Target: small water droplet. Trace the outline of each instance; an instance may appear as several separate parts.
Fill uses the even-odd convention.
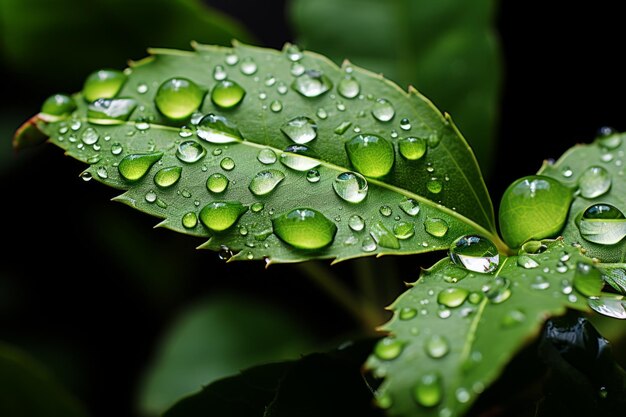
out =
[[[374,355],[381,360],[387,361],[395,359],[400,356],[404,348],[404,343],[401,341],[394,338],[389,337],[385,337],[378,342],[374,348]]]
[[[317,210],[306,208],[295,209],[272,220],[275,233],[284,242],[298,249],[313,250],[320,249],[329,245],[333,242],[337,229],[336,225]]]
[[[222,81],[226,79],[227,78],[227,74],[223,66],[221,65],[217,65],[214,69],[213,74],[213,78],[217,81]]]
[[[346,76],[342,78],[338,84],[337,89],[340,95],[346,98],[350,99],[354,98],[358,96],[360,92],[360,85],[358,81],[354,77],[350,75],[346,75]]]
[[[144,83],[139,83],[136,89],[137,93],[141,94],[145,94],[149,89],[148,85]]]
[[[134,154],[128,155],[121,160],[118,166],[118,170],[121,177],[128,181],[137,181],[143,178],[154,164],[162,158],[163,154],[161,153],[150,153],[146,154]]]
[[[216,201],[210,203],[201,209],[199,217],[203,225],[214,232],[221,232],[227,230],[235,224],[241,216],[247,211],[247,207],[236,201]]]
[[[290,72],[293,76],[298,77],[302,75],[305,71],[305,67],[301,64],[297,62],[293,62],[290,68]]]
[[[417,314],[417,310],[414,308],[409,307],[405,307],[400,310],[399,315],[398,315],[400,320],[404,320],[404,321],[413,319]]]
[[[394,152],[393,145],[387,140],[379,136],[371,134],[360,134],[355,136],[345,144],[346,151],[351,163],[360,173],[366,176],[377,178],[384,176],[390,172],[394,162]]]
[[[145,198],[146,202],[150,203],[154,203],[157,199],[157,195],[152,189],[145,194]]]
[[[227,189],[229,182],[228,178],[224,175],[220,173],[214,173],[208,177],[206,184],[208,190],[213,193],[222,193]]]
[[[222,80],[214,87],[211,93],[211,99],[215,105],[223,109],[230,109],[240,104],[244,99],[246,92],[238,83],[230,80]]]
[[[531,283],[530,286],[532,289],[539,290],[544,290],[549,288],[550,286],[550,282],[544,277],[540,275],[531,279]]]
[[[274,164],[277,160],[277,157],[275,153],[272,149],[268,148],[263,148],[258,152],[257,156],[257,160],[263,164],[268,165]]]
[[[500,304],[504,302],[509,299],[512,293],[510,287],[510,280],[502,277],[498,277],[492,284],[485,286],[484,290],[485,290],[487,298],[494,304]]]
[[[398,221],[400,222],[395,223],[393,228],[393,232],[396,237],[401,240],[405,240],[411,238],[415,232],[413,223],[402,221]]]
[[[239,62],[239,58],[236,54],[232,53],[230,53],[226,55],[225,60],[226,64],[231,66],[235,65]]]
[[[338,196],[344,200],[353,203],[359,203],[364,200],[368,192],[368,184],[366,179],[358,173],[348,171],[338,174],[333,183],[333,188]]]
[[[303,54],[297,45],[292,44],[289,44],[285,45],[285,52],[287,56],[287,57],[290,61],[295,62],[299,61],[303,58]]]
[[[519,255],[517,259],[517,265],[522,267],[526,269],[532,269],[536,268],[540,265],[539,264],[536,260],[531,257],[527,255]]]
[[[334,133],[338,135],[342,135],[348,130],[352,123],[349,121],[345,121],[341,123],[334,129]]]
[[[471,393],[466,389],[462,387],[459,387],[455,392],[455,396],[458,402],[461,403],[467,403],[471,398]]]
[[[374,240],[371,236],[367,236],[362,239],[361,249],[365,252],[372,252],[376,250],[377,248],[376,242]]]
[[[306,178],[309,183],[317,183],[320,181],[321,177],[320,172],[316,169],[312,169],[307,172],[306,177]]]
[[[561,173],[564,176],[562,177],[568,178],[572,177],[573,173],[572,169],[568,166],[566,166],[562,168]]]
[[[279,82],[277,86],[277,90],[279,94],[284,95],[287,93],[288,89],[286,85],[284,83],[280,82]]]
[[[328,116],[328,114],[324,108],[319,108],[316,113],[318,117],[319,118],[323,120],[327,118]]]
[[[281,130],[289,139],[298,144],[305,144],[313,140],[317,137],[317,124],[310,118],[304,116],[300,116],[290,120],[281,126]]]
[[[330,90],[333,85],[330,79],[320,71],[314,70],[307,70],[299,77],[294,80],[291,85],[291,88],[303,96],[308,98],[312,98],[320,96]]]
[[[410,119],[404,118],[402,120],[401,118],[400,127],[401,129],[406,131],[411,129],[411,124],[409,120]]]
[[[378,246],[387,248],[396,249],[400,248],[400,244],[397,238],[386,228],[382,222],[377,222],[371,226],[370,230],[370,234]]]
[[[395,114],[395,110],[392,104],[387,100],[382,98],[377,100],[372,109],[372,114],[375,119],[381,122],[388,122],[393,118]]]
[[[114,155],[119,155],[122,153],[123,149],[123,148],[120,144],[116,142],[111,145],[111,153]]]
[[[419,203],[415,200],[411,198],[405,198],[404,200],[399,203],[399,207],[408,215],[414,217],[418,215],[420,210],[420,208]]]
[[[388,217],[392,215],[392,211],[391,207],[387,205],[384,205],[379,208],[379,213],[385,217]]]
[[[161,188],[167,188],[172,186],[176,184],[179,180],[181,176],[182,171],[182,167],[176,166],[172,166],[160,169],[154,176],[154,181],[157,186]]]
[[[447,288],[439,292],[437,298],[437,302],[440,304],[450,308],[455,308],[463,304],[469,295],[469,291],[463,288],[451,287],[453,288]]]
[[[257,213],[263,210],[264,206],[264,204],[260,202],[256,202],[251,205],[251,210],[253,213]]]
[[[437,194],[441,192],[443,188],[443,184],[435,177],[433,177],[428,181],[427,186],[428,191],[434,194]]]
[[[490,240],[484,237],[476,235],[467,235],[456,240],[452,245],[450,251],[450,256],[453,262],[466,268],[471,271],[485,273],[489,273],[495,270],[499,263],[499,255],[496,247]]]
[[[103,69],[92,73],[88,76],[84,84],[82,92],[84,99],[88,102],[92,102],[100,98],[112,98],[117,95],[126,81],[127,77],[123,72],[116,70],[109,70]]]
[[[304,145],[295,144],[287,147],[284,152],[280,156],[280,162],[291,169],[298,171],[306,171],[318,167],[321,163],[318,157],[308,146]]]
[[[449,228],[448,224],[445,220],[438,218],[427,218],[424,223],[424,227],[426,232],[431,235],[437,237],[441,237],[445,236]]]
[[[365,226],[365,222],[363,218],[360,216],[355,214],[350,217],[348,223],[351,230],[358,232],[363,230]]]
[[[196,227],[197,223],[197,217],[195,213],[193,212],[189,212],[182,216],[182,224],[184,228],[189,229]]]
[[[235,162],[233,159],[229,157],[224,157],[220,162],[220,167],[225,170],[228,171],[230,171],[234,169],[235,167]]]
[[[200,144],[192,140],[188,140],[183,142],[178,145],[176,152],[176,157],[182,162],[191,164],[197,162],[205,156],[206,152],[205,148]]]
[[[209,113],[200,120],[197,127],[197,136],[206,141],[211,143],[218,144],[237,142],[242,139],[242,135],[236,126],[225,117]]]
[[[251,57],[246,57],[242,59],[241,58],[240,67],[240,71],[245,75],[252,75],[257,72],[257,65],[253,58]]]
[[[605,168],[597,166],[593,166],[584,171],[579,178],[579,187],[581,195],[586,198],[591,199],[601,196],[607,192],[611,186],[611,177],[609,172]]]
[[[41,112],[48,115],[57,116],[65,116],[71,114],[76,108],[76,104],[72,97],[64,94],[56,94],[47,98],[42,105]]]
[[[431,408],[437,406],[442,401],[443,395],[443,385],[440,376],[435,373],[426,373],[418,381],[413,390],[413,396],[415,401],[420,405],[424,407]]]
[[[187,118],[199,108],[204,98],[206,91],[189,79],[183,78],[170,78],[161,84],[155,96],[155,103],[158,110],[166,117],[173,120],[182,120]]]
[[[96,130],[90,127],[88,127],[82,132],[81,136],[81,140],[84,144],[89,145],[95,144],[99,139],[99,135]]]
[[[398,145],[399,151],[402,156],[408,160],[418,160],[422,158],[426,152],[427,147],[426,142],[423,138],[413,137],[407,137],[399,140]]]
[[[448,341],[442,336],[437,335],[433,335],[426,340],[425,345],[425,350],[428,355],[432,358],[437,359],[441,358],[447,355],[450,349]]]
[[[91,181],[91,180],[93,177],[91,173],[87,171],[83,171],[79,176],[83,181],[87,182]]]
[[[281,111],[283,107],[282,102],[278,100],[274,100],[270,105],[270,110],[275,113],[277,113]]]
[[[265,195],[270,193],[277,187],[279,183],[283,181],[285,177],[285,175],[282,171],[274,169],[265,170],[258,173],[253,177],[249,185],[249,189],[254,195],[259,196]]]
[[[106,167],[102,166],[100,167],[98,167],[96,172],[99,178],[103,179],[107,179],[108,177],[108,172]]]
[[[604,148],[612,150],[618,148],[622,143],[622,135],[613,129],[609,127],[604,127],[600,129],[599,135],[596,140],[599,145]]]

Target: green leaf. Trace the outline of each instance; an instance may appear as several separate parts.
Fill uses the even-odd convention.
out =
[[[87,415],[75,399],[62,387],[38,364],[21,352],[5,344],[0,343],[0,415],[15,417],[83,417]]]
[[[140,403],[143,411],[148,415],[159,415],[176,402],[181,397],[200,388],[207,383],[234,373],[255,364],[297,358],[311,349],[312,337],[305,331],[303,326],[291,318],[286,312],[280,311],[270,306],[241,297],[227,297],[221,296],[198,304],[183,313],[174,324],[162,342],[155,362],[146,377],[142,391]]]
[[[483,169],[488,172],[492,162],[498,107],[501,71],[499,48],[492,22],[497,2],[488,0],[469,2],[461,0],[430,1],[426,0],[409,0],[386,2],[374,0],[292,0],[291,15],[298,39],[305,47],[324,53],[337,62],[349,57],[353,62],[381,73],[403,86],[414,85],[441,108],[452,114],[474,150]]]
[[[73,85],[95,66],[121,65],[130,57],[140,57],[150,43],[172,48],[186,48],[191,40],[226,45],[233,39],[251,40],[252,36],[238,23],[229,17],[197,0],[110,0],[94,2],[85,2],[81,0],[58,0],[51,2],[44,0],[2,0],[0,10],[0,54],[7,68],[25,77],[30,77],[33,84],[53,83],[65,85]],[[72,61],[72,65],[49,65],[60,60]]]
[[[393,303],[394,317],[382,328],[392,333],[376,346],[368,364],[376,375],[386,377],[378,394],[379,401],[390,407],[389,416],[460,416],[470,407],[480,393],[497,378],[505,366],[522,346],[538,334],[545,319],[550,316],[564,314],[566,307],[586,311],[585,297],[573,290],[572,286],[579,262],[589,262],[578,250],[558,240],[549,242],[544,252],[509,257],[500,261],[499,269],[493,274],[474,273],[461,268],[449,260],[443,260],[424,272],[419,280]]]
[[[569,187],[579,189],[571,205],[566,225],[561,233],[566,241],[579,244],[586,250],[587,256],[594,257],[605,263],[625,262],[626,256],[626,221],[623,216],[626,211],[626,179],[624,175],[623,157],[626,150],[626,134],[607,131],[605,135],[598,137],[592,144],[578,145],[570,149],[555,163],[544,163],[539,173],[556,179]],[[618,211],[614,219],[598,219],[587,224],[587,237],[581,235],[581,217],[586,210],[596,204],[614,206]],[[604,237],[619,239],[619,235],[623,237],[616,243],[597,243]],[[619,220],[619,211],[623,214]]]
[[[106,84],[102,94],[124,98],[121,109],[132,101],[134,113],[108,119],[113,103],[105,100],[88,107],[79,94],[74,97],[79,107],[71,118],[58,120],[58,116],[42,115],[41,128],[72,157],[91,164],[83,178],[93,178],[126,192],[115,199],[163,219],[160,226],[197,236],[212,236],[202,247],[236,253],[232,259],[266,259],[267,263],[299,261],[314,258],[333,258],[340,260],[368,255],[416,253],[448,248],[456,237],[470,233],[482,234],[501,244],[495,232],[492,205],[473,154],[453,124],[414,89],[406,93],[387,80],[346,63],[341,69],[319,55],[302,52],[290,45],[282,52],[237,44],[232,48],[196,45],[197,52],[154,50],[153,56],[132,65],[124,84]],[[426,154],[416,160],[405,159],[396,149],[399,140],[407,136],[418,138],[416,143],[427,144]],[[209,91],[193,121],[207,114],[197,127],[188,120],[173,123],[156,110],[154,100],[162,82],[160,111],[178,119],[192,113],[205,92]],[[155,185],[154,176],[163,168],[182,167],[182,175],[170,187]],[[349,99],[334,90],[347,75],[359,83],[361,95]],[[172,94],[172,78],[185,79],[187,101],[177,102]],[[241,102],[224,109],[223,98],[236,90]],[[239,86],[216,85],[215,72]],[[351,172],[354,164],[370,176],[367,180]],[[403,118],[411,120],[410,131],[399,128]],[[432,222],[440,222],[436,232],[425,226]],[[292,152],[282,151],[293,144]]]

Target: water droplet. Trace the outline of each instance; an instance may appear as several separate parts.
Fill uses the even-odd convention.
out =
[[[154,181],[157,186],[163,188],[167,188],[172,186],[176,184],[179,180],[181,176],[182,171],[182,167],[176,166],[172,166],[160,169],[154,176]]]
[[[228,171],[230,171],[234,169],[235,167],[235,162],[233,159],[229,157],[224,157],[220,162],[220,167],[225,170]]]
[[[402,120],[401,118],[400,127],[401,129],[406,131],[411,129],[411,124],[409,120],[410,119],[404,118]]]
[[[304,116],[300,116],[290,120],[281,126],[281,130],[289,139],[298,144],[305,144],[315,139],[317,135],[317,124],[311,119]]]
[[[377,248],[376,242],[374,240],[371,236],[366,236],[362,241],[361,249],[365,252],[372,252],[376,250]]]
[[[283,107],[282,102],[278,100],[274,100],[270,105],[270,108],[272,112],[277,113],[281,111]]]
[[[458,288],[454,287],[452,288],[447,288],[439,292],[437,298],[437,302],[440,304],[450,308],[455,308],[463,304],[469,295],[469,291],[463,288]]]
[[[236,54],[232,53],[230,53],[226,55],[225,60],[226,64],[231,66],[235,65],[239,62],[239,58]]]
[[[399,319],[402,320],[409,320],[413,318],[417,315],[417,310],[414,308],[409,307],[405,307],[400,310],[399,315]]]
[[[443,184],[437,178],[433,177],[428,181],[427,186],[428,191],[434,194],[437,194],[441,192],[443,188]]]
[[[417,216],[420,210],[420,208],[419,203],[415,200],[411,198],[405,198],[404,200],[399,203],[399,207],[408,215],[413,217]]]
[[[288,89],[286,85],[284,83],[280,82],[279,82],[277,86],[277,90],[279,94],[284,95],[287,93]]]
[[[345,77],[341,79],[337,86],[337,90],[341,96],[350,99],[357,97],[360,92],[360,85],[358,81],[354,77],[350,75],[346,75]]]
[[[365,222],[363,218],[361,216],[354,214],[356,215],[352,215],[349,219],[348,224],[351,230],[358,232],[363,230],[365,226]]]
[[[144,119],[140,119],[135,122],[135,127],[137,130],[144,131],[149,129],[150,128],[150,124],[145,120]]]
[[[204,226],[214,232],[221,232],[226,230],[233,226],[244,213],[246,212],[248,208],[240,203],[235,201],[225,202],[216,201],[208,204],[200,211],[200,220]]]
[[[488,239],[484,237],[476,235],[467,235],[456,240],[452,245],[450,251],[450,256],[453,262],[466,268],[471,271],[485,273],[490,273],[496,269],[499,263],[499,255],[496,246]]]
[[[233,254],[232,250],[229,247],[225,245],[221,245],[218,254],[219,259],[223,261],[227,261],[232,258]]]
[[[101,98],[96,100],[88,106],[88,111],[87,115],[92,123],[106,125],[120,123],[129,119],[130,116],[137,106],[137,102],[135,100],[126,98],[112,99],[105,99]]]
[[[355,136],[345,144],[346,150],[351,163],[360,173],[366,176],[377,178],[381,177],[389,173],[394,163],[394,154],[393,145],[388,141],[379,136],[370,134],[360,134]]]
[[[424,227],[426,232],[431,235],[437,237],[441,237],[445,236],[449,228],[448,224],[445,220],[437,218],[427,218],[424,223]]]
[[[274,164],[276,162],[277,158],[276,154],[275,153],[272,149],[268,148],[263,148],[258,152],[257,156],[257,160],[263,164],[268,165]]]
[[[108,177],[108,172],[106,167],[102,166],[100,167],[98,167],[96,172],[99,178],[103,179],[107,179]]]
[[[117,95],[126,81],[127,77],[123,72],[116,70],[109,70],[103,69],[92,73],[88,76],[84,84],[82,92],[84,99],[88,102],[92,102],[100,98],[112,98]]]
[[[316,113],[318,117],[319,118],[323,120],[327,118],[328,116],[328,114],[324,108],[319,108]]]
[[[321,213],[313,209],[303,208],[295,209],[272,220],[274,230],[277,236],[286,243],[296,248],[300,249],[311,250],[320,249],[327,246],[333,242],[337,229],[335,224]]]
[[[437,406],[442,401],[443,393],[443,388],[441,379],[439,375],[435,373],[427,373],[420,378],[413,390],[413,395],[416,402],[421,406],[429,408]]]
[[[535,277],[531,280],[530,288],[537,290],[544,290],[549,288],[550,286],[550,282],[544,277],[540,275]]]
[[[320,172],[316,169],[312,169],[307,172],[306,177],[308,182],[311,183],[317,183],[320,181],[321,177]]]
[[[298,46],[293,44],[286,44],[285,47],[285,52],[287,56],[287,57],[290,61],[295,62],[299,61],[303,58],[303,54],[300,50]]]
[[[118,166],[118,170],[121,177],[128,181],[137,181],[144,177],[153,165],[162,158],[163,154],[159,152],[160,153],[136,154],[126,155],[120,162]]]
[[[388,217],[392,215],[392,211],[391,207],[387,205],[384,205],[379,208],[379,213],[385,217]]]
[[[612,245],[621,241],[626,235],[626,219],[624,215],[620,210],[613,206],[608,204],[596,204],[587,208],[577,220],[577,225],[583,238],[588,241],[604,245]]]
[[[597,166],[593,166],[584,171],[579,178],[579,187],[581,195],[585,198],[592,199],[603,195],[611,188],[611,177],[609,173],[605,168]]]
[[[435,359],[441,358],[448,354],[449,350],[449,344],[446,339],[442,336],[437,335],[433,335],[426,340],[425,345],[425,350],[427,354],[431,357]]]
[[[604,127],[600,130],[599,135],[596,140],[601,147],[612,150],[617,148],[621,146],[622,140],[621,134],[609,127]]]
[[[526,318],[526,316],[524,312],[518,309],[513,309],[504,314],[501,322],[502,326],[508,328],[513,327],[524,322]]]
[[[138,84],[136,89],[137,93],[141,94],[145,94],[149,89],[148,85],[144,83],[139,83],[141,84]]]
[[[395,359],[400,356],[404,347],[404,343],[401,341],[390,337],[386,337],[378,341],[378,342],[374,348],[374,355],[381,360],[389,361]]]
[[[333,188],[338,196],[344,200],[351,203],[359,203],[364,200],[368,192],[368,184],[366,179],[361,175],[357,173],[348,171],[338,174],[333,183]]]
[[[424,155],[426,151],[427,147],[426,142],[423,138],[413,137],[407,137],[399,140],[398,145],[399,151],[402,156],[408,160],[417,160],[421,159]]]
[[[116,142],[111,145],[111,153],[114,155],[119,155],[122,153],[123,149],[123,148],[120,144]]]
[[[297,62],[295,62],[291,64],[290,72],[293,76],[298,77],[302,75],[305,71],[305,67],[301,64]]]
[[[241,134],[237,127],[225,117],[209,113],[200,120],[197,127],[197,136],[210,143],[221,144],[241,141],[242,137]]]
[[[533,269],[538,267],[539,263],[531,257],[527,255],[519,255],[517,259],[517,265],[522,267],[526,269]]]
[[[385,393],[381,395],[377,394],[376,399],[376,405],[380,408],[384,410],[388,409],[393,405],[393,401],[391,396],[389,393]]]
[[[241,60],[240,65],[240,71],[245,75],[253,75],[257,70],[257,65],[253,58],[251,57],[246,57]]]
[[[372,114],[375,119],[381,122],[388,122],[393,118],[395,114],[395,110],[392,104],[387,100],[382,98],[377,100],[372,109]]]
[[[280,155],[280,161],[286,166],[297,171],[307,171],[317,167],[321,164],[318,155],[313,152],[308,146],[295,144],[289,146],[285,149],[284,153]]]
[[[264,204],[260,202],[256,202],[251,205],[251,210],[253,213],[257,213],[264,209]]]
[[[71,96],[60,94],[56,94],[47,98],[42,105],[41,112],[48,115],[57,116],[65,116],[71,114],[76,108],[76,104]]]
[[[220,173],[214,173],[208,177],[206,184],[208,190],[213,193],[222,193],[227,189],[229,182],[228,178],[224,175]]]
[[[562,168],[561,173],[565,178],[569,178],[573,175],[573,171],[572,170],[569,166],[566,166]]]
[[[90,127],[84,130],[81,135],[81,140],[84,144],[89,145],[95,144],[99,139],[99,135],[96,130]]]
[[[334,129],[334,133],[338,135],[343,135],[348,129],[351,125],[352,123],[349,121],[345,121],[341,123]]]
[[[91,181],[91,180],[93,177],[91,173],[87,171],[83,171],[79,176],[83,181],[87,182]]]
[[[285,175],[282,171],[274,169],[258,172],[252,179],[249,185],[249,189],[254,195],[259,196],[265,195],[270,193],[277,187],[280,182],[284,180]]]
[[[154,203],[157,199],[157,195],[152,189],[145,194],[145,198],[146,202],[150,203]]]
[[[493,283],[486,286],[484,288],[487,297],[491,303],[496,304],[500,304],[504,302],[509,299],[512,293],[510,287],[510,280],[502,277],[498,277]]]
[[[370,227],[370,234],[378,246],[394,249],[400,249],[400,244],[397,238],[384,226],[382,222],[378,222]]]
[[[170,78],[160,85],[155,97],[155,102],[156,106],[161,113],[168,118],[174,120],[182,120],[187,118],[193,114],[199,107],[202,103],[206,91],[189,79],[183,78]]]
[[[325,93],[331,89],[333,85],[330,79],[320,71],[314,70],[308,70],[303,74],[294,80],[291,85],[291,88],[300,94],[305,97],[312,98],[317,97]]]
[[[480,303],[482,301],[483,297],[483,295],[477,292],[473,292],[469,294],[468,301],[471,303],[475,305]]]
[[[206,153],[205,148],[200,144],[192,140],[188,140],[183,142],[178,145],[176,152],[176,157],[181,161],[187,163],[194,163],[198,161],[204,157]]]
[[[214,69],[213,74],[213,78],[217,81],[221,81],[226,79],[227,78],[227,74],[222,65],[217,65]]]
[[[214,87],[211,93],[211,99],[215,105],[223,109],[230,109],[241,103],[245,96],[246,92],[238,83],[228,80],[222,80]]]
[[[590,297],[587,301],[589,306],[595,311],[603,315],[614,318],[621,319],[626,319],[626,309],[623,301],[615,298],[603,297]]]
[[[398,221],[400,222],[395,223],[393,228],[393,232],[396,237],[401,240],[405,240],[411,238],[415,232],[413,223],[402,221]]]
[[[600,271],[591,264],[583,262],[577,262],[576,269],[574,276],[573,283],[574,288],[580,293],[588,297],[593,296],[600,296],[604,283],[604,282]]]

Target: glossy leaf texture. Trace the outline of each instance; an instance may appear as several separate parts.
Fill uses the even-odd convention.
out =
[[[32,359],[20,351],[0,342],[0,415],[15,417],[84,417],[88,415],[72,395],[48,374],[48,372]]]
[[[491,0],[469,2],[461,0],[430,1],[426,0],[406,0],[387,2],[372,0],[292,0],[291,13],[298,41],[304,46],[326,54],[337,62],[349,57],[355,63],[381,73],[402,86],[413,85],[434,101],[437,106],[452,114],[474,150],[483,169],[488,173],[492,162],[501,76],[500,52],[493,25],[496,2]]]
[[[266,259],[268,263],[320,258],[345,259],[369,255],[416,253],[448,248],[456,237],[470,233],[482,234],[497,242],[491,202],[472,151],[452,123],[415,90],[405,92],[384,78],[346,63],[341,69],[323,57],[287,44],[283,52],[235,44],[233,48],[196,45],[196,52],[153,50],[151,57],[133,64],[122,78],[119,73],[102,71],[91,76],[84,90],[89,97],[108,96],[89,105],[80,94],[73,96],[79,108],[67,116],[40,115],[40,127],[69,155],[91,165],[82,176],[126,191],[115,199],[162,219],[160,226],[195,236],[212,236],[202,247],[221,251],[225,259]],[[99,84],[89,84],[96,76]]]
[[[618,263],[626,260],[626,223],[626,177],[624,173],[624,153],[626,149],[626,134],[614,132],[609,129],[603,129],[603,133],[591,144],[577,145],[566,152],[559,160],[552,164],[547,163],[542,166],[539,173],[556,179],[565,185],[576,189],[577,193],[571,205],[567,221],[561,233],[567,242],[580,244],[586,251],[587,256],[597,258],[604,263]]]
[[[586,311],[586,296],[578,292],[574,284],[579,264],[590,265],[590,260],[579,253],[578,249],[557,240],[544,242],[535,253],[504,258],[495,273],[487,274],[468,271],[448,260],[443,260],[424,272],[418,281],[391,305],[395,316],[382,328],[391,334],[380,341],[368,361],[368,367],[373,369],[374,375],[385,378],[377,395],[378,400],[391,416],[461,416],[484,390],[499,376],[505,366],[526,342],[538,335],[544,321],[550,316],[563,314],[569,308]]]

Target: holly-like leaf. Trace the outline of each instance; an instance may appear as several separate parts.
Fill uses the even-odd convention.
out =
[[[492,24],[497,2],[453,0],[436,1],[420,0],[385,2],[374,0],[292,0],[290,10],[298,41],[307,47],[325,54],[338,62],[347,57],[357,64],[381,73],[402,86],[413,85],[434,101],[437,106],[452,114],[474,150],[483,170],[487,172],[492,164],[501,70],[498,44]]]
[[[564,230],[561,233],[566,241],[580,244],[586,251],[587,256],[597,258],[604,263],[624,262],[626,258],[626,184],[626,178],[624,174],[624,153],[626,149],[626,134],[613,132],[607,129],[592,144],[578,145],[570,149],[556,163],[544,163],[538,174],[549,176],[578,191],[572,203]]]
[[[160,226],[196,236],[212,236],[203,247],[218,250],[235,259],[265,259],[269,262],[291,262],[314,258],[346,259],[368,255],[415,253],[447,248],[456,237],[470,233],[482,234],[497,242],[491,202],[472,152],[449,118],[440,113],[413,88],[406,92],[384,78],[346,63],[340,68],[323,57],[287,45],[283,52],[235,44],[233,48],[195,45],[196,52],[153,50],[151,57],[131,65],[125,73],[101,71],[90,76],[82,93],[74,96],[76,111],[67,98],[57,97],[47,102],[38,126],[69,155],[92,165],[81,175],[127,191],[116,199],[162,219]]]
[[[586,311],[586,296],[578,292],[578,287],[585,292],[589,283],[594,282],[597,276],[586,274],[592,267],[589,259],[580,254],[579,250],[559,240],[535,245],[534,252],[502,259],[495,273],[487,274],[468,271],[449,260],[443,260],[424,272],[419,280],[393,303],[394,317],[382,328],[391,334],[379,342],[368,362],[376,376],[386,377],[378,394],[378,401],[393,416],[460,416],[470,407],[480,393],[497,378],[505,366],[522,346],[538,334],[544,321],[550,316],[564,314],[566,307]],[[480,259],[465,258],[466,266],[480,264]]]

